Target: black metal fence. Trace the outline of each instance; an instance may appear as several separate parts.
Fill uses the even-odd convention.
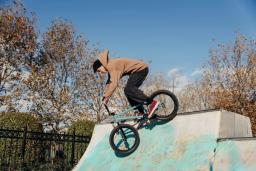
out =
[[[73,134],[62,134],[46,133],[29,131],[25,127],[23,131],[16,130],[0,129],[0,170],[3,171],[26,170],[42,170],[46,171],[50,170],[54,171],[71,170],[73,166],[77,163],[82,156],[89,142],[91,137],[87,136],[82,136],[76,135],[75,131],[73,131]]]

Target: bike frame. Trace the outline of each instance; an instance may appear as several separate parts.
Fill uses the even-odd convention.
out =
[[[115,114],[111,113],[109,110],[109,109],[105,103],[104,105],[109,115],[110,116],[111,116],[114,121],[114,123],[119,123],[119,122],[128,120],[141,119],[145,116],[141,115],[143,116],[132,116],[124,117],[123,115],[131,111],[134,111],[137,107],[142,106],[144,105],[141,104],[136,106],[130,107],[123,111],[119,113]],[[146,111],[144,107],[145,114],[146,112],[147,114],[147,109]]]

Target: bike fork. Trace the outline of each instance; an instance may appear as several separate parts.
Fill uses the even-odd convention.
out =
[[[127,137],[126,137],[124,132],[122,128],[120,128],[121,132],[122,139],[125,143],[127,141]],[[116,124],[119,125],[119,123]]]

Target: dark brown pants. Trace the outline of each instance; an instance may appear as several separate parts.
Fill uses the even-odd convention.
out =
[[[146,77],[148,73],[148,68],[146,68],[142,70],[131,74],[124,89],[125,94],[131,106],[134,106],[145,103],[147,104],[151,103],[152,100],[139,89],[139,88],[142,84]],[[140,107],[138,107],[139,112],[144,113],[142,106]]]

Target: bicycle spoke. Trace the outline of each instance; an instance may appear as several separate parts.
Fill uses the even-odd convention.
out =
[[[175,103],[168,93],[159,93],[158,95],[157,93],[155,97],[154,95],[154,100],[158,101],[160,103],[159,107],[155,112],[156,115],[160,117],[167,117],[171,114],[172,114],[175,108]]]
[[[121,150],[128,150],[134,145],[135,141],[135,136],[132,131],[133,130],[131,130],[127,128],[124,130],[125,136],[124,138],[122,135],[122,133],[120,129],[115,135],[114,138],[114,142],[116,147]]]
[[[126,140],[124,143],[126,148],[129,149],[129,144]]]

